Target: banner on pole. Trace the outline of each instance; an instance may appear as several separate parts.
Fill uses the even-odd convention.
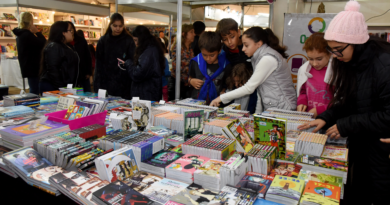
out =
[[[311,34],[318,32],[325,32],[329,24],[333,18],[336,14],[315,13],[311,14],[293,14],[289,13],[285,14],[283,42],[284,46],[287,46],[288,50],[286,52],[289,56],[287,60],[288,64],[293,80],[295,87],[297,83],[297,74],[299,69],[308,59],[306,52],[302,50],[304,44],[307,38],[311,36]]]

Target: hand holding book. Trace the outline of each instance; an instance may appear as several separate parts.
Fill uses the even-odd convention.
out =
[[[321,119],[316,119],[318,120],[315,120],[311,122],[301,125],[297,127],[300,130],[306,130],[312,127],[316,127],[313,131],[313,133],[315,133],[319,131],[320,129],[326,125],[326,122],[325,121]]]

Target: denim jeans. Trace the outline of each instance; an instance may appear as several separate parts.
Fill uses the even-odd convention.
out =
[[[32,93],[38,95],[39,95],[39,77],[30,77],[28,78],[28,82],[30,93]]]
[[[44,92],[51,91],[59,90],[59,88],[55,86],[48,82],[44,81],[40,81],[39,84],[39,91],[42,96],[43,91]]]

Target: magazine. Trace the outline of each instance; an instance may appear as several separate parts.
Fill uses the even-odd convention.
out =
[[[324,183],[312,181],[309,181],[307,184],[302,196],[301,200],[301,204],[305,205],[306,204],[321,204],[332,205],[336,205],[340,204],[340,187],[337,186]]]
[[[244,189],[256,192],[258,193],[258,198],[264,198],[266,193],[270,186],[274,178],[274,177],[257,173],[253,172],[248,172],[240,181],[236,186],[238,188]]]
[[[176,195],[189,186],[188,184],[165,178],[164,179],[154,184],[143,192],[145,196],[149,197],[151,200],[164,204],[169,201],[172,197]]]
[[[194,136],[198,134],[202,134],[203,132],[204,111],[205,110],[195,110],[193,111],[185,111],[184,114],[184,141],[186,141]]]
[[[294,178],[297,178],[301,169],[302,169],[302,166],[297,164],[284,162],[277,162],[275,167],[276,168],[271,171],[270,176],[276,177],[275,176],[277,175],[286,176]]]
[[[218,193],[219,192],[214,192],[210,190],[204,188],[200,185],[194,183],[190,185],[185,189],[170,199],[172,201],[177,202],[188,205],[205,205],[209,203]]]

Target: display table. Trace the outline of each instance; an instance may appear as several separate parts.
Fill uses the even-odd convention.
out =
[[[0,68],[0,72],[1,84],[16,87],[20,89],[23,89],[23,82],[20,68],[19,63],[17,59],[2,59],[1,61]],[[25,88],[29,90],[28,82],[27,78],[26,80],[25,78]]]

